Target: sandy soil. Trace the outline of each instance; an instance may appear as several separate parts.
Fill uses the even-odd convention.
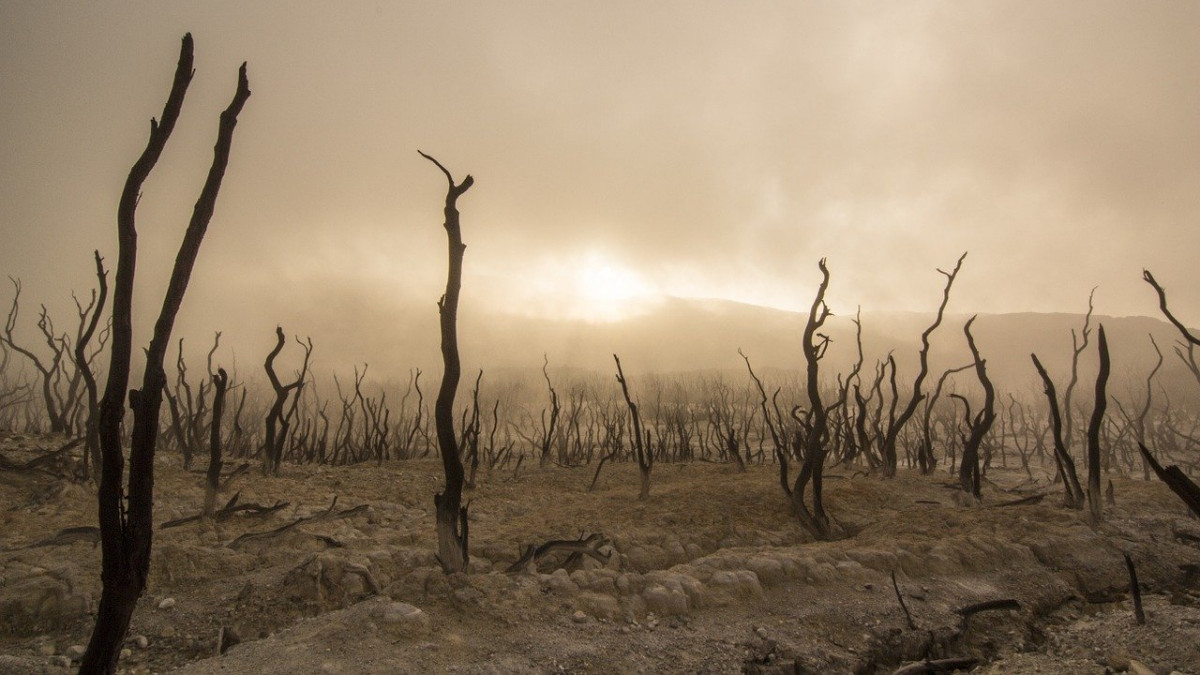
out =
[[[835,542],[812,542],[788,513],[774,467],[753,467],[743,475],[727,464],[660,465],[654,469],[651,499],[638,502],[636,467],[606,464],[595,492],[587,492],[594,468],[549,468],[483,476],[470,496],[471,574],[446,578],[434,561],[432,494],[440,488],[440,463],[421,461],[341,468],[288,466],[280,479],[247,473],[231,486],[242,504],[288,505],[267,516],[236,515],[217,524],[196,522],[157,531],[149,586],[136,613],[122,665],[127,672],[233,673],[854,672],[890,672],[925,659],[971,658],[973,673],[1200,672],[1200,526],[1163,485],[1115,480],[1115,500],[1099,528],[1062,506],[1058,487],[993,471],[982,507],[964,502],[945,473],[926,478],[905,472],[892,481],[836,469],[826,482],[827,506],[849,537]],[[0,673],[64,673],[86,641],[99,592],[99,550],[90,539],[48,541],[65,528],[95,525],[94,490],[42,474],[0,473]],[[177,457],[161,457],[158,464],[156,522],[194,515],[202,507],[201,473],[182,471]],[[505,573],[525,545],[595,533],[605,536],[606,564],[590,559],[562,570],[565,553],[544,560],[539,569]],[[17,462],[56,446],[51,439],[16,436],[0,439],[0,454]],[[1136,561],[1145,603],[1146,625],[1135,624],[1122,552]],[[1020,608],[984,611],[965,617],[956,611],[978,602],[1015,599]],[[329,511],[277,536],[239,539]],[[1047,497],[1034,505],[998,506],[1004,502],[1043,492]],[[236,635],[241,643],[217,655],[220,634]],[[897,600],[892,573],[912,621]]]

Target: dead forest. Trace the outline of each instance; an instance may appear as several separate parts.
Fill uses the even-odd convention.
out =
[[[556,594],[571,583],[575,622],[633,616],[641,627],[706,605],[681,576],[645,581],[641,609],[590,597],[576,571],[656,573],[718,553],[722,546],[702,546],[654,564],[631,560],[632,544],[603,531],[603,517],[530,540],[497,541],[488,528],[488,488],[507,489],[552,473],[576,477],[570,492],[548,496],[566,501],[609,490],[634,508],[645,502],[670,511],[685,472],[718,471],[730,485],[762,485],[764,504],[791,534],[772,544],[800,556],[807,545],[850,546],[891,506],[849,499],[849,484],[885,492],[900,483],[956,495],[944,507],[960,511],[985,510],[998,522],[1034,507],[1102,534],[1118,502],[1152,488],[1182,524],[1200,515],[1200,367],[1196,353],[1200,334],[1172,312],[1168,290],[1146,270],[1147,311],[1172,325],[1174,343],[1145,342],[1142,355],[1156,365],[1136,375],[1121,367],[1128,354],[1110,348],[1103,320],[1088,309],[1076,329],[1060,337],[1061,354],[1029,354],[1027,373],[1037,389],[1006,390],[989,375],[989,345],[973,332],[974,322],[949,319],[956,279],[972,265],[967,253],[928,274],[941,276],[943,294],[927,299],[931,318],[909,354],[864,352],[861,315],[852,320],[859,336],[850,368],[829,364],[826,322],[833,312],[824,295],[839,279],[836,259],[814,264],[811,308],[781,340],[796,346],[793,369],[756,368],[754,353],[734,353],[728,370],[627,374],[631,357],[613,353],[610,372],[583,372],[544,360],[540,372],[463,370],[456,329],[463,264],[469,265],[473,176],[457,177],[432,154],[409,153],[448,183],[443,212],[448,244],[447,286],[438,303],[442,363],[412,364],[406,381],[376,380],[366,364],[349,372],[324,372],[316,365],[321,348],[300,326],[279,326],[269,352],[233,356],[221,347],[222,325],[208,335],[174,335],[173,329],[207,226],[224,227],[216,203],[242,105],[253,105],[246,65],[237,75],[232,103],[220,116],[216,146],[147,349],[132,340],[137,197],[169,138],[192,76],[192,40],[186,36],[164,110],[151,124],[147,146],[129,173],[117,218],[120,253],[115,261],[92,255],[96,287],[74,294],[75,316],[51,316],[35,290],[12,277],[0,350],[0,436],[37,441],[0,453],[4,485],[88,501],[97,521],[72,523],[7,543],[8,586],[15,589],[35,574],[17,564],[28,551],[53,548],[96,557],[102,595],[68,607],[75,591],[48,591],[55,601],[6,599],[0,619],[4,644],[94,621],[86,649],[63,657],[81,672],[115,672],[144,647],[129,647],[140,614],[165,609],[142,600],[165,558],[155,552],[157,538],[211,530],[210,546],[243,552],[320,524],[377,518],[380,507],[347,494],[318,509],[301,492],[288,497],[254,489],[338,469],[364,474],[439,476],[435,492],[407,497],[428,509],[427,533],[409,543],[427,553],[407,566],[435,569],[444,581],[425,573],[421,598],[442,583],[458,602],[475,578],[532,576]],[[871,569],[891,568],[888,604],[908,619],[868,660],[810,663],[759,640],[742,663],[869,672],[947,672],[978,667],[997,652],[961,640],[972,616],[1021,610],[1024,599],[997,592],[956,608],[962,629],[951,637],[918,631],[898,581],[920,576],[893,558]],[[338,601],[319,589],[331,563],[308,547],[282,564],[302,570],[316,561],[318,602],[292,619],[387,596],[403,565],[339,560]],[[1154,565],[1152,587],[1195,585],[1197,543],[1183,527],[1170,560],[1193,558],[1177,569],[1146,561],[1154,548],[1140,544],[1138,564]],[[153,665],[177,665],[254,640],[228,625]],[[710,571],[703,582],[735,594],[787,573],[765,566],[749,579]],[[935,338],[957,341],[970,358],[945,368]],[[1115,583],[1142,608],[1134,561],[1127,554],[1128,574]],[[30,495],[30,502],[9,504],[10,525],[44,506]],[[343,535],[319,534],[320,550],[347,548]],[[175,491],[189,484],[193,502],[161,491],[155,472]],[[188,360],[186,347],[203,342],[206,359]],[[1163,386],[1166,371],[1182,374],[1185,386]],[[1070,369],[1046,368],[1050,356]]]

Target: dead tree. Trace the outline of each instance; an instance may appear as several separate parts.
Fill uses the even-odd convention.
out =
[[[294,402],[299,396],[299,389],[303,387],[307,374],[310,357],[313,348],[311,337],[305,342],[295,339],[305,350],[302,366],[294,381],[285,385],[280,381],[274,369],[274,360],[283,349],[285,342],[284,330],[277,325],[276,334],[276,344],[265,360],[264,367],[275,395],[275,399],[265,419],[264,474],[278,475],[283,456],[283,449],[290,424],[290,415],[285,417],[284,409],[290,395],[295,391]]]
[[[1156,363],[1146,378],[1146,398],[1136,417],[1128,420],[1133,426],[1137,442],[1141,445],[1147,441],[1147,419],[1151,411],[1153,395],[1153,381],[1155,376],[1161,368],[1164,360],[1162,352],[1152,334],[1148,335],[1157,357]],[[1149,480],[1151,471],[1148,463],[1143,459],[1142,463],[1144,480]]]
[[[1169,309],[1165,290],[1157,281],[1149,270],[1143,270],[1143,279],[1154,288],[1158,297],[1160,310],[1168,320],[1181,333],[1186,352],[1176,347],[1176,353],[1189,369],[1198,383],[1200,383],[1200,367],[1197,363],[1195,356],[1195,347],[1200,345],[1200,337],[1192,333]]]
[[[444,225],[448,240],[448,273],[445,293],[439,301],[440,331],[444,373],[435,404],[435,427],[446,483],[444,492],[435,494],[436,528],[438,539],[438,558],[444,573],[466,572],[469,559],[469,547],[467,507],[461,505],[465,473],[454,427],[454,401],[461,374],[457,337],[457,316],[465,245],[462,239],[457,200],[473,185],[474,179],[469,174],[457,185],[450,172],[433,157],[418,151],[421,156],[434,164],[446,176],[448,187],[444,209]]]
[[[547,425],[546,410],[542,412],[541,424],[542,436],[539,442],[540,446],[540,455],[539,464],[543,467],[549,464],[552,445],[560,412],[559,399],[548,375],[548,358],[545,354],[542,372],[549,391],[551,407],[549,413],[549,420]]]
[[[99,290],[94,309],[87,326],[75,344],[74,355],[77,369],[84,381],[87,394],[87,419],[85,423],[85,446],[82,464],[82,478],[86,481],[92,473],[98,476],[100,472],[98,429],[99,418],[98,387],[90,365],[87,348],[95,332],[108,295],[107,272],[103,266],[103,261],[98,251],[94,251],[94,257]]]
[[[1084,500],[1084,494],[1079,482],[1074,461],[1065,442],[1063,431],[1063,423],[1059,408],[1055,386],[1049,375],[1035,354],[1031,354],[1032,360],[1044,384],[1044,389],[1049,405],[1051,429],[1054,446],[1055,463],[1064,482],[1066,507],[1081,510]]]
[[[1171,489],[1185,504],[1195,517],[1200,518],[1200,487],[1193,481],[1176,465],[1171,465],[1164,468],[1153,456],[1146,446],[1139,443],[1139,449],[1144,461],[1151,467],[1157,477]]]
[[[221,423],[228,384],[228,374],[221,367],[213,377],[214,395],[212,407],[212,418],[210,430],[210,458],[206,476],[203,512],[204,517],[211,518],[215,508],[216,498],[219,489],[222,466]]]
[[[1069,449],[1073,446],[1074,432],[1074,410],[1072,404],[1073,392],[1078,380],[1078,365],[1080,356],[1086,349],[1089,343],[1092,330],[1091,323],[1094,307],[1094,298],[1095,288],[1089,293],[1088,307],[1083,326],[1079,334],[1072,329],[1072,351],[1071,374],[1063,396],[1064,430],[1063,434],[1065,446]]]
[[[882,443],[883,466],[884,477],[895,477],[898,463],[896,449],[899,433],[912,417],[924,396],[922,392],[922,385],[928,374],[928,355],[930,347],[930,337],[941,324],[953,284],[967,254],[964,252],[951,272],[937,271],[946,277],[946,283],[943,292],[943,297],[934,320],[921,335],[922,346],[919,353],[919,370],[914,380],[910,397],[908,402],[898,416],[890,418]],[[895,367],[893,362],[893,377],[895,377]],[[896,406],[894,396],[892,406]]]
[[[631,432],[636,459],[639,468],[640,482],[639,500],[645,500],[649,498],[650,490],[650,478],[654,460],[654,454],[646,447],[647,443],[638,406],[631,398],[626,380],[618,357],[615,353],[613,357],[617,368],[617,380],[620,385],[631,419]]]
[[[1098,327],[1097,338],[1099,354],[1099,365],[1095,393],[1095,404],[1087,432],[1088,462],[1088,500],[1090,517],[1096,524],[1103,519],[1103,497],[1101,493],[1101,459],[1100,436],[1107,405],[1106,386],[1110,371],[1109,353],[1103,324]]]
[[[791,492],[792,503],[803,526],[816,538],[822,540],[829,539],[831,535],[829,519],[824,509],[822,491],[824,459],[827,453],[828,429],[828,412],[822,401],[819,384],[819,363],[829,345],[829,338],[817,333],[831,313],[823,300],[831,277],[823,257],[818,264],[822,276],[802,336],[802,350],[806,363],[806,391],[809,403],[807,414],[801,422],[804,436],[801,466]],[[805,493],[810,482],[812,487],[812,506],[811,511],[805,501]]]
[[[926,400],[922,419],[921,438],[917,456],[919,471],[922,475],[932,474],[936,467],[937,461],[933,453],[934,430],[933,423],[933,411],[950,376],[974,367],[973,363],[945,370],[939,378],[932,394]]]
[[[142,387],[127,394],[134,418],[131,436],[128,495],[125,490],[121,429],[132,355],[132,311],[137,235],[134,218],[143,183],[156,164],[178,118],[193,71],[193,41],[189,33],[183,39],[172,88],[159,121],[152,120],[147,146],[129,173],[118,206],[118,256],[113,293],[113,322],[110,365],[100,410],[99,435],[103,468],[98,493],[98,512],[102,553],[102,593],[93,632],[81,661],[80,673],[114,673],[135,605],[145,587],[152,546],[154,456],[165,375],[163,362],[177,315],[225,173],[237,117],[250,94],[244,62],[240,68],[237,89],[230,105],[221,114],[214,158],[177,255],[163,303],[147,353]]]
[[[4,329],[4,334],[0,339],[9,348],[27,358],[41,375],[43,397],[51,433],[67,433],[65,417],[66,413],[60,406],[54,388],[63,357],[68,353],[66,336],[56,337],[45,306],[42,306],[38,326],[51,352],[50,360],[48,365],[29,349],[17,344],[14,340],[13,333],[19,313],[19,300],[22,288],[20,280],[9,276],[14,288],[14,296]]]
[[[969,431],[964,443],[961,463],[959,469],[960,484],[964,492],[972,495],[977,500],[981,499],[981,490],[979,449],[984,437],[990,429],[995,419],[995,391],[986,371],[986,360],[981,357],[970,330],[976,317],[974,316],[964,324],[964,332],[972,355],[977,376],[984,390],[985,398],[982,409],[971,419],[968,411]]]

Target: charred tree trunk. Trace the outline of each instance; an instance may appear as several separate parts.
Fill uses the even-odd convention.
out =
[[[221,425],[228,382],[227,372],[221,367],[213,377],[214,393],[210,434],[210,459],[206,477],[203,513],[206,518],[212,517],[215,507],[217,493],[219,488],[222,464]]]
[[[98,387],[90,366],[86,350],[95,332],[106,302],[108,293],[107,274],[98,251],[94,251],[94,256],[99,289],[97,301],[87,327],[76,344],[74,354],[77,367],[84,381],[87,394],[88,416],[85,425],[85,446],[82,470],[83,478],[86,482],[93,473],[98,477],[101,471],[98,431],[99,418]]]
[[[1095,393],[1095,405],[1087,432],[1088,456],[1088,500],[1090,516],[1093,522],[1098,523],[1103,519],[1103,496],[1101,492],[1101,459],[1100,436],[1107,404],[1106,386],[1110,371],[1110,360],[1104,328],[1102,324],[1097,329],[1097,341],[1099,353],[1099,365]]]
[[[132,352],[132,302],[136,255],[135,212],[142,185],[156,163],[176,123],[193,71],[193,42],[190,34],[184,36],[172,88],[159,123],[152,120],[149,143],[129,173],[118,207],[118,262],[115,278],[111,361],[100,414],[99,435],[103,466],[98,495],[98,506],[102,553],[102,593],[94,629],[80,666],[80,673],[114,673],[135,605],[145,586],[152,548],[153,464],[165,375],[163,362],[175,320],[215,204],[227,163],[237,116],[250,95],[245,64],[240,69],[237,90],[228,108],[221,114],[214,159],[180,247],[147,354],[142,389],[128,392],[134,418],[131,440],[127,508],[122,508],[126,496],[123,483],[124,463],[121,442],[121,426]]]
[[[654,457],[647,447],[641,418],[638,406],[631,398],[628,387],[618,356],[614,354],[614,359],[618,371],[617,378],[622,390],[631,419],[633,442],[635,454],[639,469],[640,483],[639,500],[645,500],[650,497],[651,473]]]
[[[1143,270],[1143,279],[1154,288],[1158,297],[1160,310],[1168,320],[1181,334],[1187,352],[1177,347],[1175,352],[1188,368],[1198,383],[1200,383],[1200,365],[1197,364],[1195,356],[1195,348],[1200,345],[1200,337],[1190,332],[1187,328],[1169,309],[1165,288],[1160,285],[1149,270]]]
[[[828,435],[828,415],[821,398],[819,386],[819,363],[828,344],[828,338],[818,335],[818,331],[830,314],[824,299],[830,278],[825,259],[821,259],[818,264],[822,276],[802,337],[802,349],[806,364],[806,390],[809,402],[809,410],[805,425],[804,449],[801,466],[791,492],[792,501],[802,525],[817,539],[824,540],[831,538],[829,520],[824,510],[822,493],[823,471]],[[810,482],[812,486],[812,510],[805,504],[805,493]]]
[[[1043,382],[1050,409],[1051,430],[1053,438],[1055,461],[1064,479],[1065,494],[1065,503],[1070,508],[1081,509],[1084,501],[1084,494],[1079,482],[1074,462],[1068,450],[1064,440],[1062,419],[1059,408],[1055,387],[1047,372],[1035,354],[1031,354],[1032,360]]]
[[[438,302],[440,321],[441,348],[444,366],[444,373],[435,404],[435,426],[446,482],[444,493],[435,494],[436,528],[438,539],[438,558],[444,573],[466,572],[469,556],[467,508],[461,505],[465,476],[464,468],[454,428],[454,401],[461,374],[461,367],[457,339],[457,315],[465,245],[462,241],[457,199],[473,185],[474,179],[470,174],[460,183],[456,184],[450,172],[433,157],[418,151],[421,156],[436,165],[446,177],[448,186],[444,210],[444,225],[448,240],[448,273],[445,293]]]
[[[540,441],[540,453],[539,466],[546,467],[550,461],[550,455],[560,413],[559,399],[548,375],[548,358],[544,353],[543,375],[546,382],[550,396],[549,424],[546,423],[546,414],[543,410],[542,419],[542,427],[543,435]]]
[[[1185,474],[1178,466],[1171,465],[1164,468],[1153,456],[1146,446],[1139,443],[1139,450],[1144,460],[1151,468],[1157,477],[1169,487],[1186,505],[1196,518],[1200,518],[1200,487]]]
[[[974,315],[964,326],[964,331],[974,362],[976,373],[985,392],[985,400],[982,408],[971,420],[969,434],[964,443],[961,463],[959,469],[960,482],[962,489],[977,500],[981,500],[981,487],[979,459],[979,449],[985,436],[990,429],[995,419],[995,391],[986,371],[986,360],[982,358],[970,330],[975,319]]]
[[[896,450],[897,442],[900,432],[912,417],[924,396],[922,392],[922,385],[928,374],[928,356],[930,348],[930,337],[941,324],[953,284],[967,254],[964,252],[951,272],[937,270],[947,278],[943,293],[943,298],[940,304],[934,321],[921,335],[922,346],[919,355],[919,371],[914,380],[910,399],[898,417],[890,418],[883,440],[881,450],[883,457],[883,472],[885,477],[892,477],[896,475],[898,460]],[[893,379],[895,376],[895,367],[893,363]]]
[[[306,350],[302,366],[295,381],[285,385],[279,379],[274,369],[274,360],[283,349],[285,342],[285,336],[281,327],[277,326],[276,333],[277,343],[265,360],[264,367],[275,395],[275,400],[268,412],[265,422],[264,473],[268,475],[278,475],[283,457],[283,448],[288,435],[289,419],[283,412],[290,394],[295,391],[295,397],[299,396],[299,389],[303,387],[306,377],[312,349],[311,337],[307,342],[296,341]]]
[[[40,374],[42,382],[42,394],[51,433],[66,433],[65,411],[59,405],[55,389],[55,382],[65,350],[65,335],[59,340],[55,338],[52,325],[43,304],[38,325],[52,353],[51,361],[48,366],[33,352],[15,343],[13,333],[19,313],[19,302],[22,286],[19,279],[9,277],[14,287],[14,297],[4,330],[4,334],[0,340],[14,351],[26,357]]]

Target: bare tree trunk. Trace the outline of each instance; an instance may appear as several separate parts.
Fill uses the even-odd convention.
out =
[[[1101,492],[1100,432],[1107,406],[1106,386],[1110,371],[1110,360],[1104,328],[1102,323],[1098,328],[1099,369],[1096,382],[1095,405],[1087,432],[1088,454],[1088,500],[1090,516],[1093,522],[1097,523],[1103,520],[1103,496]]]
[[[85,447],[82,470],[84,481],[94,472],[98,478],[100,471],[98,427],[99,419],[98,388],[86,354],[86,348],[93,336],[106,303],[108,293],[107,274],[98,251],[93,251],[99,288],[98,298],[87,327],[75,345],[75,357],[77,367],[83,378],[87,392],[88,414],[85,429]]]
[[[1088,308],[1081,331],[1078,336],[1072,328],[1072,355],[1071,374],[1063,396],[1064,432],[1064,440],[1065,446],[1068,450],[1073,446],[1074,434],[1074,410],[1072,404],[1074,389],[1078,380],[1078,363],[1081,355],[1089,343],[1092,330],[1091,323],[1094,307],[1094,298],[1095,288],[1089,293]]]
[[[653,455],[647,448],[640,414],[638,406],[632,399],[629,393],[628,386],[618,357],[615,353],[613,356],[618,370],[617,379],[621,387],[631,418],[635,454],[639,469],[640,483],[639,500],[649,499],[651,482],[650,478],[654,459]]]
[[[221,423],[228,384],[228,375],[221,367],[213,377],[214,389],[214,395],[212,411],[212,421],[210,429],[210,459],[206,477],[203,513],[206,518],[211,517],[214,511],[222,466]]]
[[[995,419],[995,391],[986,371],[986,360],[982,359],[970,330],[975,319],[974,315],[963,327],[974,362],[976,373],[985,392],[985,399],[983,407],[970,423],[969,435],[964,443],[961,463],[959,469],[961,488],[977,500],[981,499],[981,486],[979,460],[979,449],[984,437],[990,429]]]
[[[245,64],[240,68],[238,86],[233,100],[221,116],[213,162],[181,245],[147,355],[142,389],[128,392],[134,419],[131,442],[128,507],[123,483],[124,463],[121,444],[121,426],[132,351],[132,302],[136,257],[135,213],[142,185],[160,156],[178,118],[193,71],[193,42],[189,33],[183,39],[174,82],[160,122],[152,121],[148,145],[129,173],[118,207],[119,252],[114,292],[112,349],[108,377],[100,413],[99,435],[103,466],[98,495],[98,506],[102,553],[102,592],[96,622],[80,667],[80,673],[114,673],[137,599],[144,590],[150,559],[153,531],[153,462],[165,375],[163,361],[180,305],[213,210],[227,163],[237,116],[250,95]]]
[[[824,510],[822,491],[824,460],[827,452],[828,416],[820,395],[819,384],[819,362],[828,346],[828,338],[821,336],[821,342],[817,343],[818,331],[830,314],[824,299],[830,278],[825,259],[821,259],[818,264],[822,276],[802,337],[802,349],[806,364],[806,390],[809,402],[809,411],[805,423],[804,452],[800,469],[791,492],[792,501],[802,525],[817,539],[824,540],[831,538],[829,520]],[[812,488],[812,507],[811,512],[804,501],[807,486],[811,482]]]
[[[285,385],[280,381],[274,369],[274,360],[283,349],[285,342],[285,336],[281,327],[277,326],[276,333],[276,345],[265,359],[264,367],[276,397],[266,417],[265,423],[264,474],[278,476],[283,455],[283,447],[286,441],[290,418],[285,417],[283,411],[289,396],[294,390],[296,398],[305,381],[312,349],[311,337],[307,342],[296,340],[305,350],[303,365],[295,380]]]
[[[1084,497],[1083,491],[1079,483],[1075,465],[1064,440],[1062,418],[1060,412],[1055,388],[1053,382],[1035,354],[1031,354],[1031,358],[1043,382],[1046,395],[1049,403],[1051,427],[1054,445],[1054,454],[1057,466],[1064,478],[1065,496],[1066,505],[1070,508],[1081,509],[1083,505]]]
[[[900,431],[911,418],[923,397],[922,385],[928,373],[928,355],[930,347],[930,337],[942,321],[953,284],[967,254],[963,252],[951,273],[938,270],[946,279],[943,296],[934,321],[921,335],[922,346],[919,355],[920,370],[914,380],[910,399],[898,417],[891,418],[884,436],[882,448],[883,462],[883,472],[886,477],[892,477],[896,474],[898,461],[896,451],[897,441]],[[895,367],[893,362],[893,379],[895,376]],[[893,408],[897,399],[893,397]]]
[[[1186,354],[1178,346],[1175,351],[1179,357],[1189,369],[1198,383],[1200,383],[1200,367],[1195,360],[1195,347],[1200,346],[1200,337],[1190,332],[1182,322],[1172,314],[1168,306],[1165,288],[1160,285],[1149,270],[1143,270],[1143,279],[1154,288],[1158,297],[1160,310],[1168,320],[1180,333],[1186,346]]]
[[[444,366],[444,373],[435,404],[435,427],[446,480],[445,491],[434,496],[438,542],[438,559],[445,573],[466,572],[469,559],[469,547],[467,510],[461,503],[465,472],[454,428],[454,401],[461,374],[461,367],[457,339],[457,314],[461,283],[463,258],[466,246],[462,241],[457,199],[473,185],[474,179],[470,174],[460,183],[456,184],[450,172],[433,157],[419,151],[420,155],[440,168],[449,183],[444,210],[444,227],[447,233],[449,262],[446,290],[438,303],[440,320],[441,348]]]

